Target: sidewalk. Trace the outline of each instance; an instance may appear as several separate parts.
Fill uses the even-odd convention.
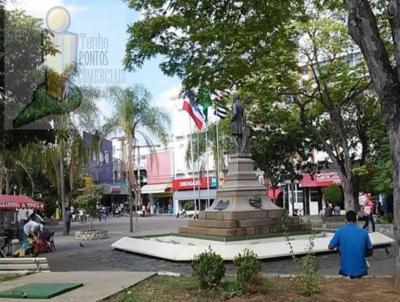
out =
[[[74,301],[94,302],[99,301],[136,284],[154,275],[152,272],[136,272],[108,271],[104,272],[100,271],[94,272],[78,271],[74,272],[60,272],[40,273],[24,276],[14,280],[0,282],[0,291],[6,290],[18,286],[33,282],[42,283],[83,283],[83,286],[79,288],[58,296],[48,299],[36,299],[33,301],[65,302],[70,301]],[[0,302],[19,302],[24,300],[22,299],[12,299],[0,298]]]

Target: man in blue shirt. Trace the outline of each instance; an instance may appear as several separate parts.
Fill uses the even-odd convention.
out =
[[[368,270],[366,261],[366,257],[371,256],[373,252],[373,247],[367,232],[361,228],[356,223],[356,212],[350,210],[346,214],[347,224],[344,226],[338,229],[329,244],[329,249],[332,250],[336,248],[339,251],[341,260],[339,274],[352,278],[358,278],[368,274]]]

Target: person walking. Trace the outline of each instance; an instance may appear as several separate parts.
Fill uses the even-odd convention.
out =
[[[338,229],[331,240],[328,247],[331,250],[337,249],[340,254],[340,265],[339,274],[352,279],[355,278],[359,278],[368,274],[368,270],[366,258],[373,254],[373,247],[367,232],[359,227],[356,222],[356,213],[351,210],[346,213],[346,225]]]
[[[71,222],[72,215],[71,212],[70,207],[67,207],[65,211],[66,219],[66,235],[69,235]]]
[[[369,230],[369,222],[371,222],[372,228],[372,232],[375,232],[375,224],[373,214],[374,204],[372,198],[370,194],[368,194],[368,198],[364,207],[364,211],[366,219],[364,224],[363,229]]]

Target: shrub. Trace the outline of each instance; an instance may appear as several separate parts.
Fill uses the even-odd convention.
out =
[[[308,250],[306,255],[302,257],[301,262],[302,274],[296,277],[295,282],[298,290],[300,294],[307,296],[311,296],[314,294],[319,292],[320,288],[318,271],[319,271],[318,263],[316,259],[315,255],[313,251],[314,242],[314,238],[310,237],[309,242]]]
[[[245,249],[243,255],[239,253],[234,259],[234,264],[236,267],[236,279],[239,284],[242,291],[246,293],[254,292],[255,288],[259,286],[261,281],[261,263],[256,254],[252,251]]]
[[[212,289],[218,286],[225,274],[225,269],[222,257],[215,253],[210,246],[208,250],[200,254],[195,256],[193,260],[191,265],[193,270],[193,275],[198,279],[199,283],[201,289]]]
[[[387,213],[384,217],[384,221],[390,224],[393,223],[393,213]]]
[[[324,194],[324,198],[325,200],[330,202],[334,205],[339,205],[342,203],[343,199],[342,192],[339,186],[335,184],[328,186],[325,190]]]

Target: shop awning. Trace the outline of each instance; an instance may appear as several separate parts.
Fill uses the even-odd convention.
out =
[[[268,191],[268,198],[272,200],[276,200],[277,199],[279,194],[281,191],[279,187],[275,187],[273,188],[269,188]]]
[[[317,180],[317,178],[316,177],[312,178],[310,174],[305,173],[302,175],[302,179],[300,181],[300,187],[304,188],[306,187],[310,188],[315,187],[326,187],[331,185],[335,183],[334,182],[330,180]]]
[[[188,190],[184,191],[175,191],[174,194],[174,200],[193,200],[193,190]],[[200,199],[207,200],[208,198],[208,190],[200,190]],[[209,192],[210,199],[215,199],[217,190],[215,189],[210,189]],[[197,200],[199,197],[199,191],[197,190],[195,192]]]
[[[141,193],[144,194],[150,194],[161,193],[170,192],[172,188],[172,187],[171,183],[165,183],[161,184],[152,184],[144,185],[141,189]]]
[[[29,209],[34,209],[43,210],[45,205],[41,202],[34,201],[33,199],[28,196],[22,195],[0,195],[0,210],[8,210]]]

